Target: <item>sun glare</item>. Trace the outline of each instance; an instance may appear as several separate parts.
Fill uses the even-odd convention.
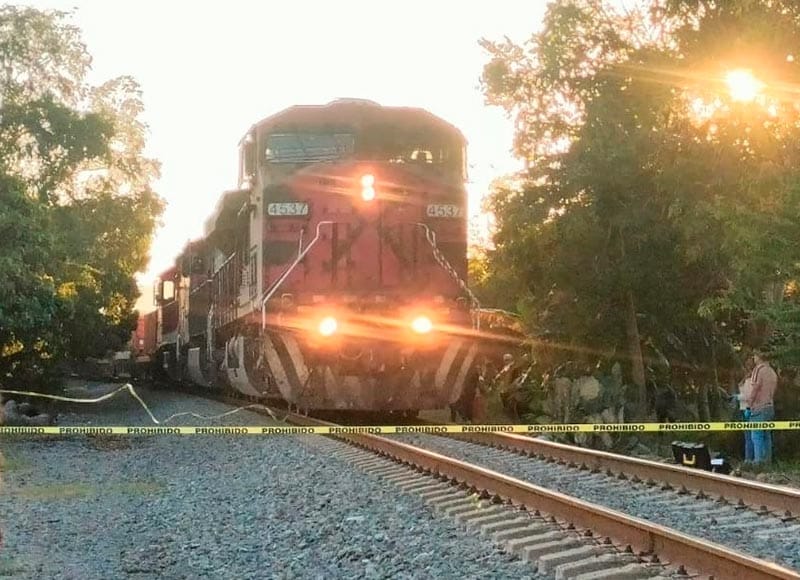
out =
[[[763,89],[763,83],[756,78],[750,71],[742,69],[737,69],[731,71],[726,74],[725,79],[731,97],[734,101],[743,102],[751,102],[757,98]]]

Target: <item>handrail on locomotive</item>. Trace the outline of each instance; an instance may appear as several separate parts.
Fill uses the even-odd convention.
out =
[[[317,224],[316,231],[316,235],[304,249],[302,247],[302,230],[299,243],[298,255],[294,262],[288,267],[286,271],[269,289],[261,301],[261,325],[262,333],[266,328],[266,306],[268,302],[295,268],[303,259],[317,242],[320,238],[321,232],[321,226],[326,225],[331,225],[335,222],[329,221],[321,221]]]
[[[480,302],[464,281],[441,252],[436,244],[436,234],[424,223],[416,222],[415,225],[423,229],[427,240],[431,246],[437,263],[458,283],[460,288],[468,295],[471,303],[473,316],[473,326],[476,330],[480,330]],[[294,262],[290,265],[282,276],[268,289],[260,303],[262,333],[266,328],[266,308],[267,304],[294,269],[303,259],[320,238],[320,229],[322,225],[332,225],[336,222],[328,221],[322,221],[317,224],[315,237],[303,250],[302,241],[303,229],[299,239],[298,255]]]

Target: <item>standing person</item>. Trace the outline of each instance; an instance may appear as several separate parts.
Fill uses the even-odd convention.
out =
[[[482,374],[478,377],[477,386],[472,402],[471,413],[471,421],[476,424],[484,424],[486,421],[488,413],[487,404],[489,391],[490,387],[487,383],[486,376]]]
[[[777,374],[766,360],[763,352],[756,350],[753,353],[754,368],[751,375],[752,388],[746,400],[747,407],[750,411],[749,422],[758,422],[771,421],[775,418],[774,403],[774,397],[777,386]],[[772,435],[770,431],[757,430],[751,432],[753,447],[754,463],[770,462],[772,458]]]
[[[739,392],[736,398],[739,403],[739,415],[738,420],[749,421],[751,413],[747,407],[747,403],[752,391],[752,381],[749,375],[739,385]],[[754,456],[752,438],[752,433],[748,430],[744,430],[744,441],[745,445],[744,462],[749,463],[754,462]]]
[[[451,418],[451,422],[456,422],[458,417],[463,421],[473,421],[474,402],[481,379],[483,366],[486,366],[482,364],[474,367],[467,376],[462,392],[458,400],[454,403],[450,405]]]

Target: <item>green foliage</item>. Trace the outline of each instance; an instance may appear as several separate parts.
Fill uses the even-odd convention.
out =
[[[522,313],[532,334],[546,342],[554,367],[571,360],[590,366],[616,360],[631,363],[627,379],[636,383],[633,342],[638,343],[650,379],[690,385],[727,385],[741,374],[737,351],[770,337],[776,360],[786,369],[800,365],[800,351],[796,350],[797,314],[796,303],[773,305],[785,286],[795,280],[800,259],[800,111],[786,90],[800,80],[800,69],[787,47],[796,47],[800,38],[800,8],[792,3],[746,1],[730,2],[641,1],[632,8],[598,0],[562,0],[551,3],[542,29],[524,45],[483,41],[490,58],[484,69],[483,81],[487,102],[504,107],[517,120],[516,151],[529,165],[514,185],[495,189],[490,203],[497,220],[494,249],[487,256],[481,283],[492,301]],[[767,86],[755,102],[734,102],[727,91],[724,73],[735,68],[751,69]]]
[[[145,127],[138,118],[143,109],[138,85],[129,77],[116,78],[98,87],[89,86],[84,79],[91,59],[77,29],[67,23],[65,13],[7,6],[0,9],[0,46],[2,105],[0,115],[0,266],[5,276],[0,280],[0,377],[19,379],[42,370],[67,357],[95,356],[123,347],[137,319],[133,309],[138,293],[133,274],[146,268],[150,243],[164,204],[150,186],[158,176],[158,164],[143,156]]]
[[[0,356],[18,355],[25,345],[34,345],[41,337],[40,330],[46,327],[53,318],[56,308],[56,299],[53,279],[48,273],[48,257],[52,249],[52,239],[46,232],[46,213],[40,205],[30,199],[21,192],[21,185],[6,177],[0,183],[3,194],[0,198],[0,245],[0,271],[4,272],[0,280],[0,346],[3,350]]]

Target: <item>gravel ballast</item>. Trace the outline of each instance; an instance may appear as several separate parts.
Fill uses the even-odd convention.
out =
[[[771,516],[760,516],[749,510],[722,507],[712,499],[703,500],[626,481],[600,473],[594,474],[469,442],[429,435],[395,435],[397,440],[482,466],[545,488],[551,489],[646,520],[673,528],[681,532],[714,542],[795,570],[800,570],[800,526],[797,520],[786,522]]]
[[[535,578],[533,568],[493,548],[487,541],[467,534],[449,520],[435,517],[417,496],[400,494],[341,460],[314,436],[202,436],[81,437],[4,436],[0,443],[6,461],[0,507],[4,540],[0,553],[0,575],[21,578],[316,578]],[[144,412],[127,395],[97,406],[76,408],[59,417],[59,425],[151,425]],[[223,404],[179,394],[139,390],[159,418],[185,410],[210,415],[231,409]],[[263,425],[269,418],[246,411],[217,421],[176,420],[173,425]]]

